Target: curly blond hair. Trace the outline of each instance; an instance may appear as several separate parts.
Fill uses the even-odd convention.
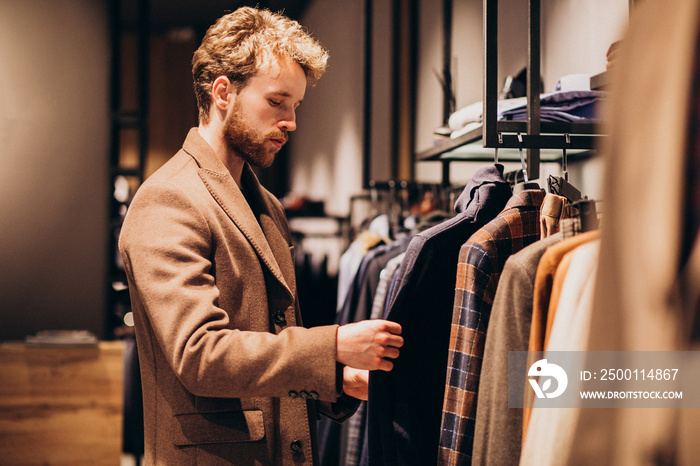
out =
[[[300,65],[305,73],[310,84],[314,84],[325,71],[328,53],[299,23],[284,16],[265,9],[242,7],[233,12],[223,16],[208,30],[200,46],[194,54],[192,62],[192,71],[200,121],[206,124],[209,120],[209,110],[211,103],[211,88],[215,79],[220,76],[226,76],[240,89],[244,87],[250,78],[256,74],[264,59],[273,57],[290,59]]]

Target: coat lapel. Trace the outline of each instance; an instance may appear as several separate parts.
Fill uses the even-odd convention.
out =
[[[269,246],[286,283],[292,289],[296,289],[294,264],[287,233],[286,219],[278,213],[280,209],[273,206],[270,200],[271,195],[265,193],[265,189],[261,186],[256,176],[250,166],[246,164],[242,175],[242,184],[246,192],[247,202],[252,206],[259,216],[258,220]]]
[[[269,212],[265,212],[265,221],[259,223],[246,199],[228,171],[205,140],[198,133],[194,127],[189,133],[182,148],[194,158],[199,166],[199,175],[212,196],[247,239],[262,261],[276,279],[280,282],[291,297],[294,295],[285,277],[280,267],[278,259],[284,262],[291,262],[290,252],[286,242],[275,225],[271,225]],[[254,183],[249,183],[247,188],[251,190],[253,196],[258,199],[262,198],[261,188],[256,178]],[[251,173],[245,177],[250,181],[250,175],[255,176]],[[284,242],[284,247],[278,244]],[[292,267],[292,278],[294,272]]]

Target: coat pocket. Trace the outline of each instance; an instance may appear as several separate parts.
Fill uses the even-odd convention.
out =
[[[191,413],[175,415],[176,427],[173,433],[173,441],[176,446],[185,446],[209,444],[250,442],[262,440],[265,436],[263,413],[260,409],[259,410],[230,411],[206,413]]]

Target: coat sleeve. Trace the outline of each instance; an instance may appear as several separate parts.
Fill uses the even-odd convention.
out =
[[[338,395],[336,388],[336,325],[314,328],[288,327],[276,334],[238,324],[249,319],[268,319],[267,300],[264,282],[246,284],[246,289],[258,294],[259,300],[241,298],[237,308],[225,310],[219,307],[220,295],[213,272],[214,237],[202,208],[177,187],[167,182],[143,185],[133,202],[122,229],[119,245],[126,269],[138,332],[148,332],[155,351],[161,351],[171,368],[188,391],[199,396],[240,398],[245,397],[278,397],[289,396],[290,391],[313,393],[323,400],[335,401]],[[245,266],[241,266],[238,274],[230,280],[246,280]]]

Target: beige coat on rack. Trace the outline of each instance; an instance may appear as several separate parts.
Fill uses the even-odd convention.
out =
[[[686,334],[687,300],[680,296],[677,289],[683,230],[685,198],[685,159],[693,67],[697,58],[696,49],[700,2],[683,0],[642,1],[633,12],[629,31],[622,43],[619,61],[612,70],[611,102],[606,115],[608,140],[602,152],[607,161],[600,257],[589,345],[589,350],[642,351],[676,351],[690,349]],[[700,455],[697,439],[700,422],[692,410],[646,409],[591,409],[582,411],[572,451],[562,453],[563,464],[604,464],[627,465],[654,464],[692,464]]]

